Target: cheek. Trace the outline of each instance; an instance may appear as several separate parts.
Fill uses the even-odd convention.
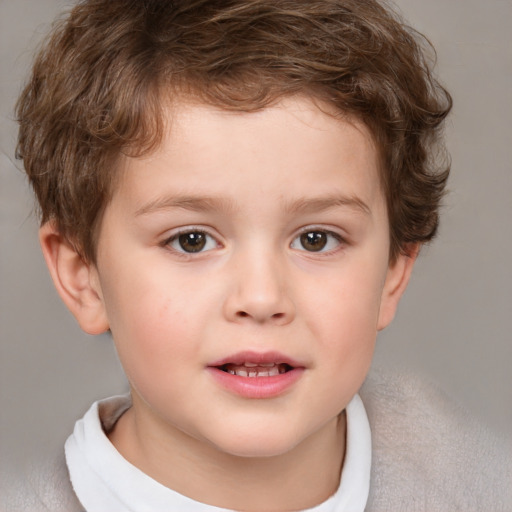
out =
[[[337,347],[358,345],[368,337],[372,339],[376,336],[382,289],[383,279],[380,272],[368,267],[359,270],[355,267],[347,266],[347,270],[342,270],[336,274],[332,272],[327,278],[320,281],[317,279],[309,283],[308,290],[303,296],[303,309],[309,309],[308,319],[310,327],[318,339],[328,343],[334,340],[338,340]]]
[[[373,355],[377,334],[377,322],[378,308],[372,300],[369,308],[365,308],[364,303],[352,295],[344,297],[335,303],[331,303],[325,310],[325,320],[319,328],[323,331],[318,335],[317,339],[321,340],[321,348],[333,373],[340,372],[342,379],[367,368]]]
[[[323,332],[316,338],[322,341],[318,348],[323,351],[324,368],[331,378],[326,381],[327,388],[325,396],[336,397],[337,403],[344,407],[361,386],[369,370],[374,352],[377,335],[378,301],[375,294],[364,293],[357,289],[348,289],[339,293],[337,299],[325,304],[324,311],[324,321],[321,328]]]
[[[366,375],[372,360],[377,334],[377,326],[382,286],[381,273],[374,268],[367,267],[360,271],[354,266],[351,272],[340,272],[336,277],[324,282],[323,291],[318,287],[311,289],[310,294],[316,294],[316,300],[310,303],[315,306],[310,310],[307,327],[317,341],[316,348],[321,355],[325,371],[331,377],[325,382],[329,388],[325,396],[339,396],[340,390],[344,390],[344,396],[340,397],[342,405],[346,405],[345,400],[357,392]]]
[[[155,279],[153,275],[140,273],[106,287],[104,297],[113,337],[120,360],[129,378],[148,373],[146,368],[151,368],[151,372],[169,372],[170,366],[180,367],[190,351],[194,350],[193,333],[195,328],[193,304],[187,298],[186,294],[182,294],[168,286],[163,278]]]

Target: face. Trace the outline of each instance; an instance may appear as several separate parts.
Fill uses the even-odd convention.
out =
[[[159,149],[145,158],[126,158],[121,162],[120,179],[100,227],[94,282],[132,389],[134,409],[143,428],[164,433],[169,439],[185,436],[229,455],[266,456],[289,452],[312,436],[327,432],[363,382],[371,362],[377,331],[388,323],[396,306],[400,263],[389,266],[389,231],[384,197],[379,182],[377,153],[368,130],[361,123],[339,120],[322,112],[307,99],[293,98],[256,113],[233,113],[202,105],[185,104],[169,112],[169,130]]]

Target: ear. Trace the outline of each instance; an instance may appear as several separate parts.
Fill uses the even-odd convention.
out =
[[[419,251],[419,245],[415,244],[407,248],[406,254],[400,253],[395,261],[389,265],[385,282],[382,293],[377,329],[382,330],[390,324],[394,317],[400,300],[408,284],[414,264],[417,258]]]
[[[97,271],[95,265],[85,262],[72,245],[60,233],[53,222],[49,221],[42,226],[39,231],[39,237],[42,251],[55,286],[61,298],[77,320],[81,328],[88,334],[97,334],[107,331],[109,327],[104,305]]]

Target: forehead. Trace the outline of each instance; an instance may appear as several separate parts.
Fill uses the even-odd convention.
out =
[[[155,181],[148,178],[158,178],[168,191],[183,194],[234,195],[241,189],[252,191],[264,189],[278,199],[298,197],[307,193],[320,196],[332,193],[337,182],[346,195],[364,195],[369,202],[381,192],[378,153],[369,129],[359,120],[334,112],[326,105],[316,103],[305,97],[286,98],[260,111],[252,112],[231,111],[208,105],[191,102],[176,102],[165,107],[163,112],[165,128],[164,135],[158,148],[149,154],[138,158],[122,157],[120,164],[120,178],[117,188],[125,194],[159,198],[160,190],[155,190]],[[304,190],[305,181],[309,182]]]

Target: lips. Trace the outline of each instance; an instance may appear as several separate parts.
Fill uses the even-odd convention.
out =
[[[255,378],[276,376],[287,372],[293,368],[286,363],[256,363],[247,361],[240,365],[231,363],[221,366],[220,370],[224,371],[232,375],[243,377]]]
[[[305,369],[304,365],[282,354],[275,352],[260,353],[256,352],[241,352],[211,363],[207,368],[217,383],[229,391],[247,398],[271,398],[280,395],[292,386],[302,375]]]
[[[207,366],[212,367],[225,367],[229,365],[250,367],[250,365],[262,367],[278,365],[286,365],[293,368],[299,367],[303,367],[304,365],[283,354],[276,351],[263,352],[247,351],[243,351],[226,357],[211,363]]]

